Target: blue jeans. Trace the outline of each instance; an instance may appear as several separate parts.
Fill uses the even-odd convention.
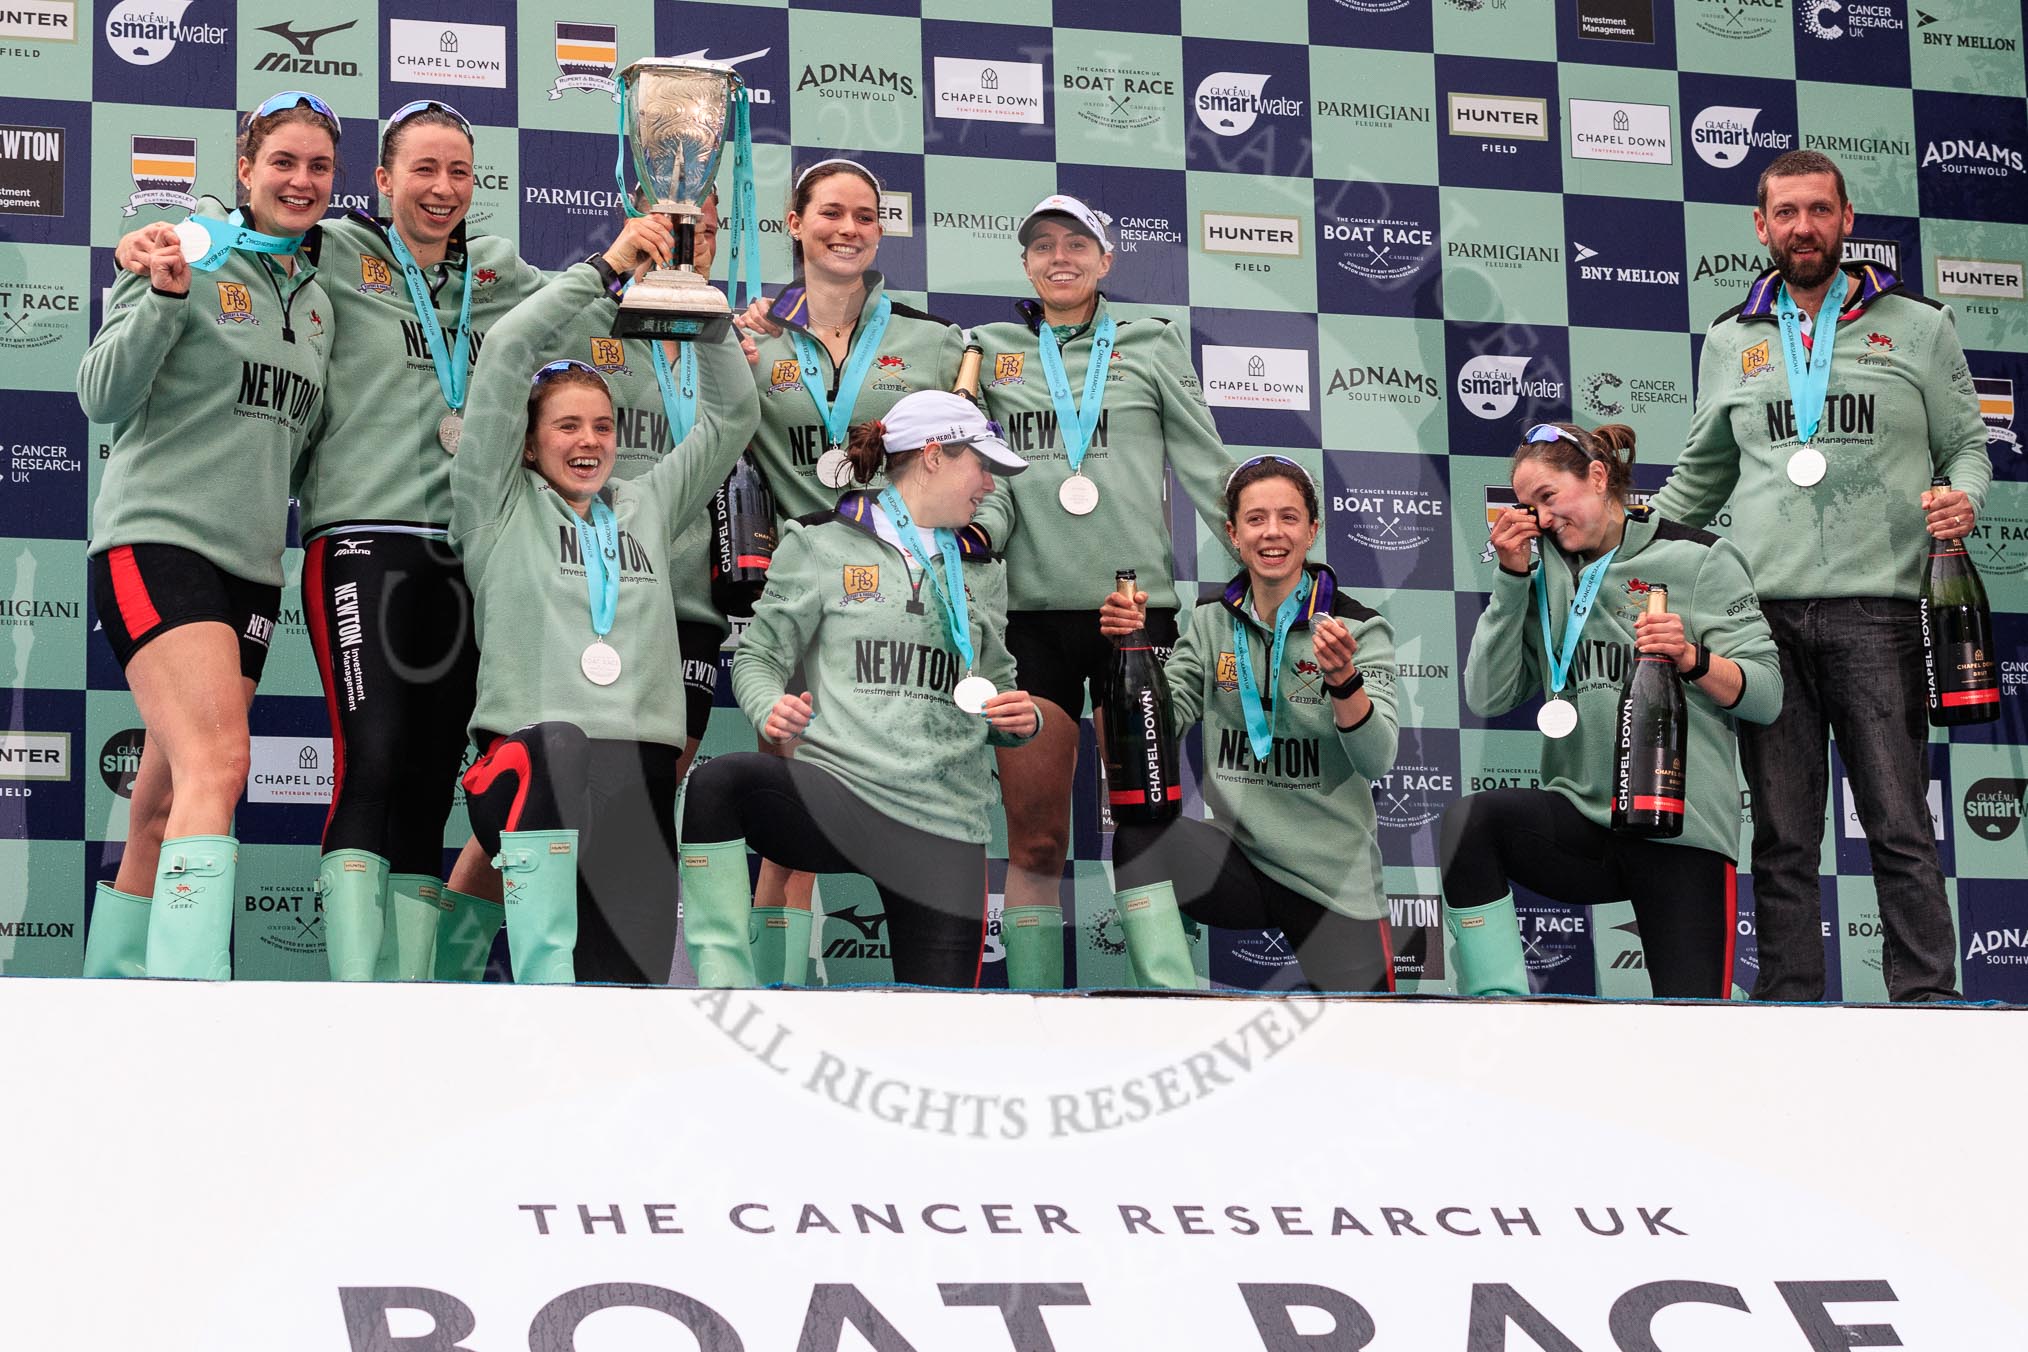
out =
[[[1760,967],[1753,999],[1821,1001],[1825,984],[1819,866],[1828,778],[1827,730],[1835,736],[1852,785],[1855,808],[1867,839],[1883,928],[1883,971],[1891,1000],[1957,1000],[1954,978],[1956,943],[1927,804],[1927,721],[1917,603],[1884,598],[1830,598],[1817,600],[1766,600],[1760,603],[1778,647],[1786,690],[1780,715],[1771,726],[1739,725],[1741,763],[1754,798],[1753,870]]]

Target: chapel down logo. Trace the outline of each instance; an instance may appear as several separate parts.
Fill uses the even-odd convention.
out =
[[[554,53],[560,74],[548,91],[548,99],[560,100],[566,90],[604,93],[617,103],[620,96],[614,76],[617,68],[616,28],[611,25],[570,22],[556,22]]]
[[[196,139],[138,135],[131,138],[130,170],[135,187],[121,213],[123,217],[132,217],[143,206],[194,211],[198,203],[189,190],[195,185],[197,170]]]

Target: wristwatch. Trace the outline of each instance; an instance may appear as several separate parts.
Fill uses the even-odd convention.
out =
[[[1364,682],[1363,672],[1356,670],[1341,684],[1333,685],[1327,683],[1325,687],[1328,694],[1334,698],[1343,698],[1348,697],[1363,688]]]
[[[1692,644],[1697,660],[1690,669],[1679,673],[1681,680],[1694,683],[1710,673],[1711,654],[1708,648],[1699,644]]]
[[[602,252],[595,252],[582,261],[592,266],[597,272],[605,291],[617,300],[624,290],[626,279],[615,271]]]

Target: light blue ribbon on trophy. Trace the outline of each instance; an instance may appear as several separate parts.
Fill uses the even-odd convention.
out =
[[[1279,711],[1279,686],[1287,637],[1312,589],[1312,579],[1306,569],[1298,588],[1281,603],[1276,612],[1270,654],[1270,683],[1267,703],[1264,707],[1251,659],[1248,623],[1242,616],[1234,616],[1232,622],[1234,652],[1241,704],[1250,746],[1257,762],[1268,761],[1273,749],[1273,725]]]
[[[1059,502],[1072,515],[1085,516],[1095,509],[1099,496],[1095,483],[1081,473],[1081,466],[1100,420],[1117,325],[1109,312],[1099,317],[1094,329],[1081,405],[1074,400],[1054,329],[1045,322],[1038,328],[1039,352],[1071,473],[1059,488]]]
[[[681,380],[680,387],[667,356],[664,341],[649,340],[655,372],[669,426],[672,447],[681,443],[696,425],[699,389],[698,366],[693,342],[682,342],[680,364]]]
[[[1792,403],[1801,447],[1791,455],[1787,467],[1788,477],[1800,487],[1811,487],[1823,478],[1828,465],[1822,452],[1809,444],[1819,428],[1827,393],[1838,321],[1849,286],[1848,276],[1839,268],[1820,308],[1807,355],[1804,349],[1801,327],[1803,317],[1786,284],[1780,288],[1776,307]]]
[[[754,172],[749,89],[742,83],[735,86],[731,96],[734,146],[733,208],[735,225],[729,252],[728,279],[732,308],[736,313],[762,297],[760,242]],[[627,217],[637,217],[649,214],[636,206],[626,180],[625,165],[628,127],[628,107],[625,82],[616,80],[615,96],[619,145],[616,152],[615,177],[621,204]]]
[[[188,266],[194,271],[210,273],[220,269],[233,251],[261,254],[287,255],[297,251],[304,238],[269,235],[246,225],[241,210],[235,209],[224,221],[193,215],[175,227]],[[192,248],[197,241],[192,230],[203,234],[206,246],[199,251]]]
[[[438,424],[439,442],[447,452],[455,453],[462,431],[462,409],[467,396],[472,349],[470,323],[474,272],[467,259],[455,350],[446,342],[435,308],[435,301],[421,267],[391,224],[386,232],[394,258],[402,269],[415,313],[429,350],[442,394],[449,411]]]

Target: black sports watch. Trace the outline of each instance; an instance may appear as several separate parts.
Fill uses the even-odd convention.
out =
[[[1693,683],[1701,679],[1710,672],[1711,654],[1708,648],[1700,644],[1693,644],[1693,649],[1696,654],[1696,661],[1691,669],[1679,673],[1681,680]]]

